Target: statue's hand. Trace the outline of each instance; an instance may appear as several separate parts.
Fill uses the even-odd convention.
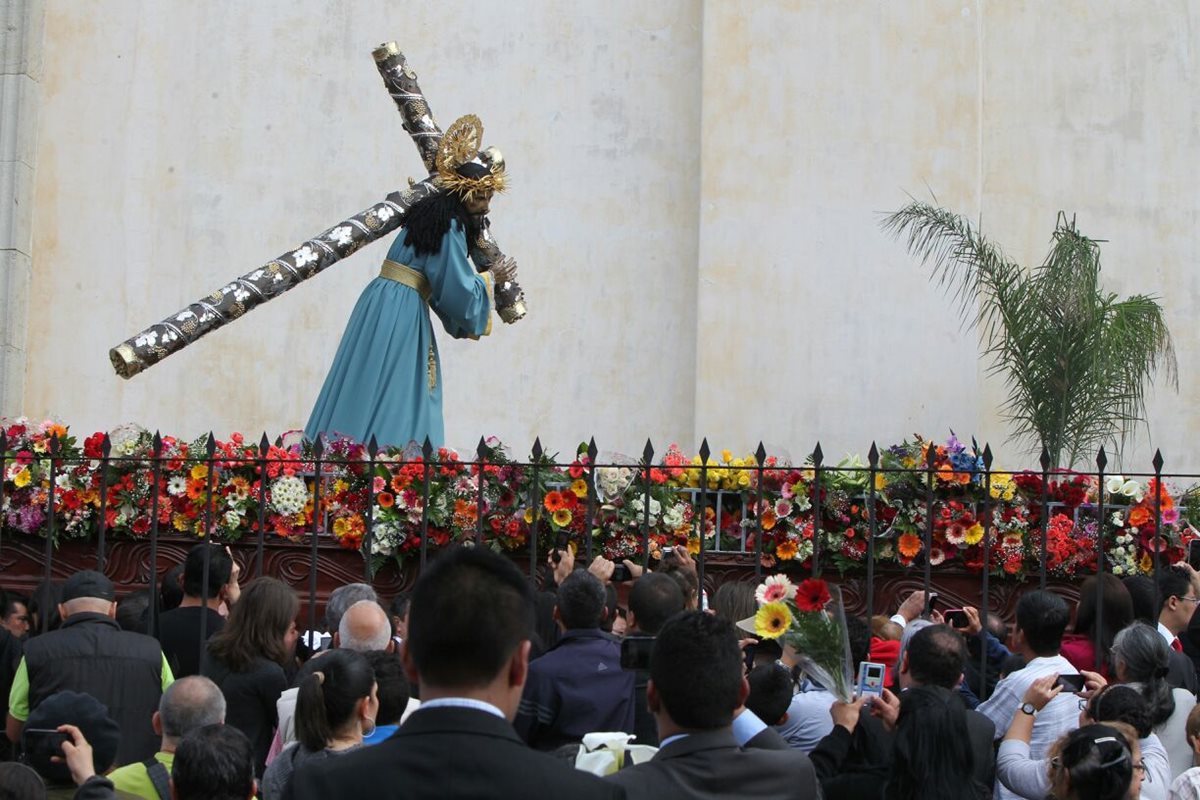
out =
[[[490,265],[489,270],[492,272],[495,283],[498,286],[515,279],[517,270],[517,265],[514,259],[506,256],[499,261]]]

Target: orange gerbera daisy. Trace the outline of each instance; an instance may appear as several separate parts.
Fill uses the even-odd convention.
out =
[[[1152,516],[1149,510],[1142,506],[1137,506],[1132,508],[1129,514],[1129,523],[1131,526],[1140,527],[1151,521]]]
[[[776,525],[777,521],[777,517],[773,509],[765,509],[761,515],[762,525],[762,529],[765,531],[771,531]]]
[[[798,545],[793,541],[788,539],[777,544],[775,552],[777,557],[782,560],[793,560],[798,553]]]
[[[551,512],[555,512],[564,508],[565,504],[562,494],[556,490],[547,493],[544,499],[544,507]]]
[[[920,537],[912,533],[904,533],[899,538],[897,547],[900,554],[909,558],[915,557],[922,550],[922,542]]]
[[[378,505],[382,508],[390,508],[394,506],[395,500],[394,495],[388,492],[380,492],[377,496]]]

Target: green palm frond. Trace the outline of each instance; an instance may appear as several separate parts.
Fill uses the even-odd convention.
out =
[[[991,373],[1003,379],[1007,395],[1002,410],[1018,437],[1047,449],[1055,466],[1076,464],[1107,443],[1120,452],[1131,430],[1145,419],[1145,388],[1161,368],[1177,389],[1177,368],[1172,340],[1156,298],[1138,295],[1122,300],[1101,291],[1099,242],[1084,236],[1060,213],[1049,254],[1041,265],[1028,271],[1008,259],[963,217],[926,203],[914,202],[884,219],[883,228],[906,242],[909,252],[931,268],[931,278],[953,295],[966,327],[979,330]]]

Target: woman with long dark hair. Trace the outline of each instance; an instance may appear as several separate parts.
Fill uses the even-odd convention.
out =
[[[992,787],[979,786],[973,779],[974,759],[966,718],[966,709],[957,692],[934,686],[915,686],[902,694],[895,732],[891,772],[883,791],[883,800],[984,800],[991,797]]]
[[[1112,680],[1110,652],[1117,633],[1135,621],[1132,597],[1120,579],[1108,573],[1087,578],[1082,584],[1072,633],[1064,635],[1061,647],[1061,655],[1079,670],[1093,671],[1097,669],[1096,653],[1099,646],[1099,673],[1107,679]]]
[[[261,777],[277,721],[276,700],[289,687],[285,668],[291,664],[298,635],[295,620],[299,610],[299,600],[292,588],[272,577],[261,577],[247,583],[224,628],[211,638],[202,672],[219,686],[227,701],[226,723],[240,729],[254,745],[256,775]]]
[[[317,667],[300,682],[295,715],[295,728],[298,741],[283,751],[264,772],[262,786],[264,800],[275,800],[283,797],[296,769],[308,762],[341,755],[362,746],[364,737],[374,731],[378,710],[377,685],[372,667],[365,656],[355,651],[335,649],[309,662]]]
[[[503,157],[493,147],[477,153],[483,130],[477,118],[469,116],[455,122],[444,134],[437,161],[438,191],[415,203],[404,215],[402,230],[393,242],[379,276],[368,285],[355,306],[304,433],[311,440],[322,434],[340,434],[364,443],[374,436],[380,447],[429,440],[435,448],[443,445],[442,380],[439,356],[430,318],[430,309],[438,316],[446,332],[454,338],[479,338],[490,333],[493,280],[499,286],[516,271],[510,260],[491,265],[488,272],[477,273],[468,259],[468,241],[485,225],[492,193],[504,190],[506,181]]]

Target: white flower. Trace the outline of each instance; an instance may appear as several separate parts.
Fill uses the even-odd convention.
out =
[[[1128,497],[1134,497],[1140,494],[1142,490],[1140,484],[1136,481],[1131,479],[1124,482],[1120,489],[1120,493]]]
[[[224,515],[224,522],[227,527],[235,528],[241,523],[241,515],[235,510],[227,510]]]
[[[677,505],[670,508],[663,514],[662,521],[664,525],[672,529],[677,529],[683,525],[684,518],[682,509]]]
[[[1123,476],[1117,475],[1112,475],[1106,481],[1106,490],[1111,494],[1120,494],[1125,483]]]
[[[1111,523],[1115,526],[1120,527],[1124,527],[1125,522],[1122,512],[1114,512],[1111,517]]]
[[[168,480],[167,489],[169,495],[176,497],[182,496],[186,493],[187,485],[187,481],[183,476],[175,475]]]
[[[755,598],[760,605],[767,603],[794,599],[796,588],[785,575],[779,574],[768,577],[755,591]]]
[[[277,512],[286,516],[293,516],[300,513],[305,508],[308,498],[307,486],[301,478],[294,476],[284,476],[273,482],[271,486],[271,505]]]

